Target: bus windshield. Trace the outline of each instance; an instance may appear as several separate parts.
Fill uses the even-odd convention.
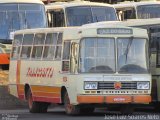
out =
[[[80,72],[85,73],[111,73],[115,72],[115,48],[114,38],[86,38],[81,41],[80,50]]]
[[[154,4],[152,5],[142,5],[137,7],[137,11],[138,19],[142,19],[153,18],[160,18],[160,11],[159,13],[160,9],[160,5],[158,4]]]
[[[20,4],[16,4],[12,3],[14,4],[0,4],[0,28],[2,28],[4,29],[0,29],[0,41],[8,39],[7,40],[11,39],[10,38],[10,33],[15,31],[16,30],[30,28],[38,28],[46,27],[46,22],[45,15],[44,6],[39,4],[24,4],[26,3]]]
[[[66,8],[67,22],[67,26],[82,26],[80,25],[91,23],[103,21],[116,21],[117,19],[116,13],[114,9],[115,8],[109,7],[103,7],[103,6],[101,7],[97,6],[99,7],[93,6],[83,6],[81,7],[72,7]]]
[[[146,39],[141,39],[135,38],[137,39],[129,38],[118,38],[117,42],[118,48],[118,72],[121,73],[148,73],[147,64],[148,63],[146,59],[147,57],[147,51],[146,46],[147,44]]]

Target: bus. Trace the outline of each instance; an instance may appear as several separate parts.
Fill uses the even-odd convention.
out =
[[[13,32],[17,30],[31,28],[42,28],[46,27],[47,24],[46,23],[45,11],[44,4],[39,0],[18,0],[20,1],[14,0],[0,0],[0,17],[1,15],[0,22],[0,27],[4,29],[0,29],[0,43],[11,43],[12,33]]]
[[[11,94],[22,100],[28,100],[29,111],[33,113],[40,112],[47,112],[47,108],[51,103],[64,105],[66,113],[69,115],[73,115],[83,113],[92,113],[96,107],[103,107],[119,105],[121,113],[132,113],[134,109],[134,104],[149,104],[151,101],[151,75],[149,71],[148,44],[148,38],[147,31],[143,29],[118,26],[113,26],[112,25],[105,27],[92,26],[70,27],[46,28],[41,29],[21,30],[15,32],[11,56],[9,74],[9,90]]]
[[[47,27],[47,24],[45,12],[45,7],[41,0],[0,0],[0,29],[0,43],[4,44],[12,44],[12,42],[14,31],[22,29],[37,28],[42,28]],[[9,61],[8,57],[4,57],[3,60],[5,62],[5,66],[7,63],[9,66]],[[0,61],[0,65],[4,66],[3,62]],[[6,54],[5,56],[7,56]]]
[[[117,14],[119,18],[119,20],[124,21],[124,20],[133,19],[147,19],[156,18],[160,18],[160,12],[159,14],[160,8],[160,1],[146,1],[144,2],[124,2],[117,4],[114,5],[115,8],[117,12]]]
[[[80,26],[84,24],[92,23],[102,21],[118,21],[115,9],[110,5],[108,4],[100,3],[85,1],[72,1],[70,2],[57,2],[46,5],[46,9],[48,18],[48,23],[49,27],[63,27],[76,26]]]

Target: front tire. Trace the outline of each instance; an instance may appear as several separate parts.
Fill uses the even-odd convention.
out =
[[[27,94],[27,98],[29,109],[30,112],[33,113],[46,113],[49,105],[49,103],[41,102],[37,102],[33,101],[33,99],[32,94],[30,89],[29,89]]]
[[[64,95],[64,105],[66,114],[71,115],[76,115],[80,113],[80,107],[77,105],[72,105],[70,102],[70,100],[67,92],[65,92]]]

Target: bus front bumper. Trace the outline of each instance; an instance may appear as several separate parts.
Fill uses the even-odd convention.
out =
[[[134,103],[132,104],[136,103],[141,104],[150,103],[151,101],[151,96],[147,95],[137,95],[131,96],[127,95],[129,96],[122,95],[114,96],[115,95],[111,96],[97,96],[93,95],[95,96],[84,95],[81,95],[77,96],[77,102],[80,104],[87,104],[98,103],[98,104],[107,103],[105,104],[109,103],[107,104],[112,103],[110,104],[114,103],[112,104],[117,103]]]

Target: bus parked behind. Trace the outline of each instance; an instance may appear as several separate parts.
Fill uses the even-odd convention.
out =
[[[145,19],[160,18],[160,0],[159,2],[157,1],[146,1],[144,2],[124,2],[117,4],[114,5],[115,8],[117,12],[117,14],[120,20],[122,21],[130,19]]]
[[[49,27],[56,27],[81,26],[81,25],[91,23],[103,21],[117,21],[116,11],[115,10],[112,6],[108,4],[100,3],[85,1],[73,1],[71,2],[57,2],[46,5],[47,14],[48,18],[48,23]]]
[[[4,0],[0,0],[0,29],[0,43],[5,44],[12,44],[12,42],[14,31],[22,29],[39,28],[43,28],[47,26],[44,4],[39,0]],[[9,61],[8,57],[3,57],[3,63],[0,59],[0,67],[1,65],[3,66],[7,64],[8,65],[9,65]],[[7,55],[8,54],[4,55],[7,56]],[[4,63],[6,64],[3,64]]]

